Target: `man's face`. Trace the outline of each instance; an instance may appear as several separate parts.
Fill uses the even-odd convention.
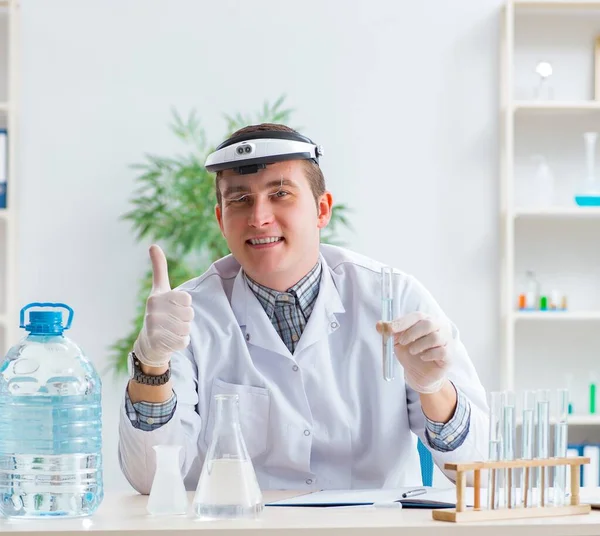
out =
[[[215,211],[222,232],[233,255],[251,278],[266,286],[282,291],[290,287],[305,275],[317,263],[319,247],[319,230],[328,224],[331,214],[332,197],[328,191],[315,203],[302,161],[288,161],[269,165],[255,174],[241,175],[231,170],[225,171],[219,183],[222,199],[222,206],[217,205]]]

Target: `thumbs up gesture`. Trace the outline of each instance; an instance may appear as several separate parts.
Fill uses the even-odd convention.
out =
[[[190,332],[191,322],[194,316],[194,312],[191,306],[192,301],[189,293],[183,291],[171,290],[168,274],[167,260],[161,248],[156,245],[152,245],[149,252],[152,264],[153,274],[153,287],[147,301],[143,327],[134,345],[134,352],[141,363],[153,367],[161,367],[167,365],[173,352],[186,348],[190,341]]]

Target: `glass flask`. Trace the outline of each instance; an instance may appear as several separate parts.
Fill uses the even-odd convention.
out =
[[[218,519],[253,518],[258,516],[264,507],[263,500],[252,462],[242,435],[239,416],[239,397],[235,394],[220,394],[213,397],[216,408],[216,417],[213,437],[206,456],[195,494],[193,505],[194,514],[197,518]]]
[[[536,64],[535,72],[539,77],[537,86],[534,89],[534,100],[552,100],[554,97],[554,89],[550,84],[549,80],[553,72],[552,65],[546,61],[541,61]]]
[[[157,445],[153,447],[155,452],[156,460],[156,468],[151,490],[147,505],[147,511],[153,515],[176,515],[187,513],[188,501],[187,494],[181,473],[179,461],[181,445]]]
[[[554,203],[554,179],[552,171],[546,159],[543,155],[534,155],[533,159],[536,164],[536,171],[533,177],[533,187],[532,206],[539,208],[546,208],[551,207]]]
[[[600,206],[600,180],[597,176],[595,166],[595,154],[598,132],[585,132],[584,135],[586,162],[586,177],[584,187],[576,194],[575,199],[576,203],[580,206]]]

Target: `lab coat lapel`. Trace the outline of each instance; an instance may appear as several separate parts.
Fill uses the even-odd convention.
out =
[[[235,279],[232,292],[231,305],[236,318],[245,335],[246,340],[248,345],[254,345],[292,359],[291,353],[275,329],[262,306],[252,291],[247,284],[242,270],[240,269]]]
[[[344,313],[345,309],[338,291],[335,285],[328,266],[323,256],[321,254],[322,273],[319,291],[313,310],[296,348],[295,354],[299,353],[310,346],[338,329],[340,325],[340,320],[336,317],[336,313]]]

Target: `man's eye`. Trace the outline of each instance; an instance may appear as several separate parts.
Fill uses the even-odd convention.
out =
[[[238,198],[232,199],[229,200],[229,204],[243,204],[248,202],[249,198],[249,196],[247,195],[245,195]]]
[[[288,192],[281,190],[278,191],[272,194],[272,196],[280,198],[282,198],[288,195]]]

